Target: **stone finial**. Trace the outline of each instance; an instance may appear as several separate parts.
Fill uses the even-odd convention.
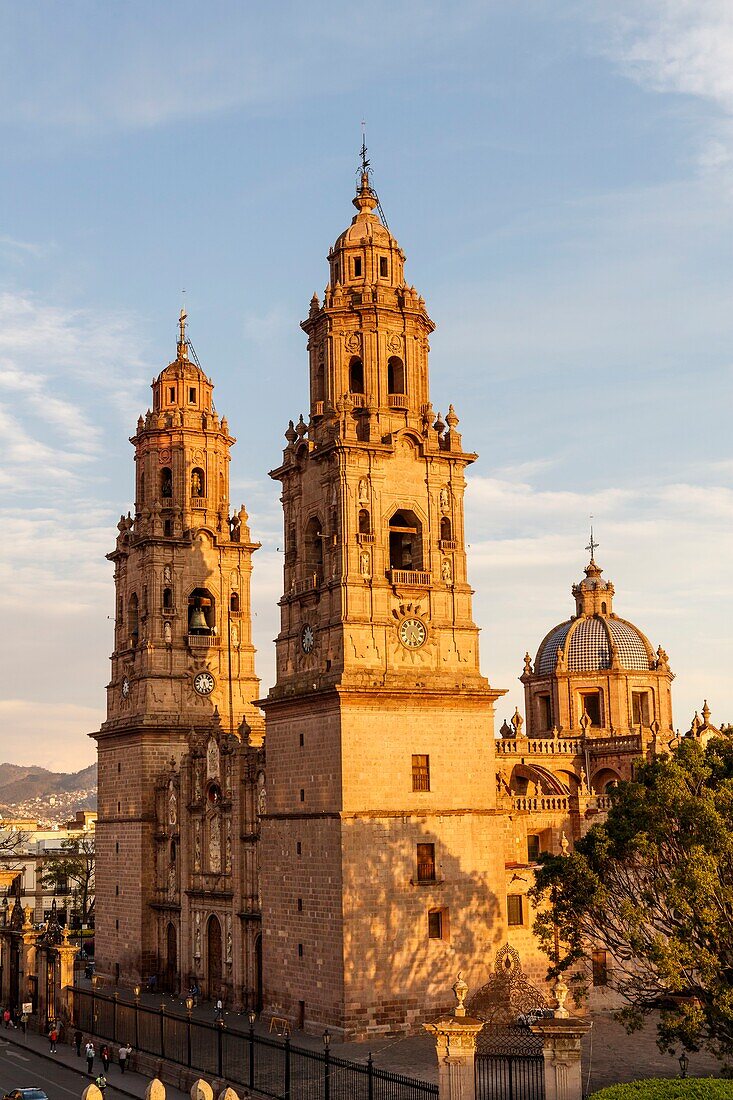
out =
[[[565,1019],[569,1018],[570,1014],[565,1006],[565,1002],[569,993],[569,988],[561,976],[556,980],[554,992],[558,1007],[555,1010],[555,1019]]]
[[[516,707],[513,717],[512,715],[511,723],[516,737],[518,738],[522,736],[522,727],[524,723],[524,720]]]
[[[294,423],[292,419],[291,419],[286,430],[285,435],[288,444],[293,444],[297,438],[297,433],[295,432]]]
[[[710,709],[707,703],[707,701],[705,698],[704,703],[702,710],[703,721],[706,726],[709,722],[710,714]]]
[[[320,305],[318,296],[316,292],[314,292],[310,301],[309,316],[311,317],[318,313],[320,309]]]
[[[304,421],[302,413],[301,412],[298,423],[295,429],[297,435],[301,440],[307,433],[307,426]]]
[[[665,650],[660,645],[656,651],[657,659],[657,668],[661,670],[667,669],[669,667],[668,662],[668,656]]]
[[[532,662],[531,657],[527,650],[524,657],[524,675],[528,676],[533,674]]]
[[[191,1100],[213,1100],[213,1090],[210,1084],[203,1079],[200,1078],[191,1085],[190,1094]]]
[[[439,434],[437,435],[442,435],[445,429],[446,425],[442,418],[442,414],[438,412],[436,419],[433,425],[434,430]]]
[[[469,987],[463,978],[462,972],[459,972],[456,981],[452,987],[453,992],[456,998],[457,1003],[454,1012],[454,1016],[463,1018],[466,1014],[466,1009],[464,1003]]]
[[[451,431],[455,429],[459,422],[459,418],[457,416],[455,412],[454,406],[450,403],[448,412],[446,418],[446,422],[448,426]]]
[[[586,711],[585,710],[580,719],[580,725],[582,729],[585,735],[591,724],[591,720]]]
[[[166,1094],[165,1086],[159,1078],[153,1078],[149,1083],[145,1091],[145,1100],[165,1100]]]
[[[569,851],[570,845],[567,836],[563,830],[561,837],[561,848],[563,856],[567,856]]]

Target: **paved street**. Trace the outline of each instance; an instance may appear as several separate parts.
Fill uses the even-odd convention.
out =
[[[9,1041],[4,1030],[0,1034],[0,1096],[13,1088],[35,1086],[42,1088],[51,1100],[79,1100],[84,1089],[91,1080],[84,1071],[84,1064],[67,1045],[59,1043],[57,1056],[48,1055],[48,1043],[45,1038],[29,1033],[24,1039],[20,1032],[13,1032]],[[104,1100],[127,1100],[143,1096],[148,1080],[140,1075],[128,1072],[123,1077],[118,1066],[111,1066],[107,1078],[109,1083]],[[185,1100],[185,1094],[166,1085],[167,1100]],[[95,1068],[95,1073],[101,1069],[100,1062]]]

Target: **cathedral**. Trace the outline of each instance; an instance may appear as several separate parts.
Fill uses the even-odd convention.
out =
[[[444,418],[434,411],[429,388],[429,339],[434,326],[422,297],[404,278],[405,255],[385,224],[365,165],[353,204],[357,211],[328,254],[328,283],[322,300],[312,296],[306,321],[310,416],[289,421],[282,457],[270,476],[280,484],[285,548],[275,684],[265,693],[259,688],[251,636],[250,591],[256,549],[245,510],[229,500],[230,428],[213,406],[213,384],[193,353],[182,312],[176,356],[153,383],[152,405],[135,427],[135,512],[121,518],[113,552],[116,615],[106,720],[98,732],[99,818],[97,825],[97,973],[111,982],[186,991],[193,982],[211,999],[289,1019],[291,1027],[332,1031],[344,1039],[410,1029],[444,1009],[458,970],[474,991],[485,987],[499,958],[522,970],[542,1003],[547,962],[534,941],[528,892],[539,853],[567,851],[608,806],[608,786],[630,776],[634,758],[665,749],[673,737],[670,668],[666,653],[614,610],[614,587],[596,563],[593,536],[584,577],[572,586],[573,615],[550,631],[523,667],[526,723],[518,712],[495,731],[495,705],[504,693],[481,674],[464,535],[465,470],[478,457],[464,446],[453,404]],[[593,957],[593,982],[602,988],[604,959]]]

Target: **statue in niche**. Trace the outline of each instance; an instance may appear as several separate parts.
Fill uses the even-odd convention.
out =
[[[163,573],[163,580],[165,584],[169,584],[172,579],[172,573],[171,566],[167,564],[164,568]]]
[[[170,474],[166,474],[163,480],[161,489],[163,498],[172,498],[172,478]]]
[[[194,955],[195,959],[201,959],[201,914],[197,910],[195,917],[194,949]]]
[[[203,494],[203,483],[201,475],[198,470],[194,470],[191,475],[191,496],[200,498]]]
[[[177,797],[174,783],[172,779],[169,781],[168,802],[168,821],[170,825],[175,825],[177,820]]]
[[[195,823],[194,834],[194,871],[200,872],[201,868],[201,858],[202,854],[201,839],[201,822],[197,820]]]
[[[368,503],[369,499],[369,488],[367,479],[361,478],[358,484],[358,499],[359,503]]]
[[[200,801],[202,793],[202,777],[200,764],[197,762],[194,768],[194,801]]]
[[[360,571],[363,576],[367,576],[371,575],[371,561],[369,552],[365,550],[360,553]]]
[[[219,774],[219,753],[218,746],[213,736],[209,741],[207,747],[207,779],[216,778]]]
[[[266,804],[267,800],[266,795],[266,790],[263,778],[260,781],[260,788],[258,792],[258,798],[257,811],[259,816],[263,816],[266,812]]]
[[[232,963],[232,935],[231,918],[227,915],[226,945],[226,963]]]
[[[231,629],[231,642],[234,647],[238,647],[239,643],[239,635],[238,628],[236,624],[232,624]]]
[[[439,495],[439,503],[442,511],[447,511],[450,506],[450,497],[449,490],[445,487],[441,487]]]
[[[172,644],[172,629],[170,621],[166,620],[163,627],[164,643],[168,645]]]
[[[217,814],[210,819],[209,826],[209,841],[208,862],[210,871],[217,874],[221,872],[221,823],[220,818]]]
[[[452,572],[450,560],[448,558],[444,558],[442,564],[442,578],[445,583],[450,583],[452,579]]]
[[[231,873],[232,869],[232,850],[231,827],[231,822],[227,818],[226,827],[225,852],[225,869],[226,873]]]
[[[169,865],[168,874],[168,885],[169,893],[174,894],[176,890],[176,864],[172,860]]]

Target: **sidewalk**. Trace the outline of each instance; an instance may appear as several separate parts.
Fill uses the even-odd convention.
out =
[[[87,1074],[85,1057],[77,1057],[73,1047],[62,1041],[57,1042],[57,1054],[49,1053],[49,1042],[46,1037],[29,1030],[24,1037],[21,1029],[2,1029],[1,1038],[12,1044],[30,1051],[35,1055],[55,1064],[78,1073],[81,1078],[79,1096],[83,1090],[103,1068],[99,1053],[102,1044],[94,1040],[97,1057],[95,1057],[92,1077]],[[150,1081],[150,1077],[128,1070],[123,1075],[118,1064],[111,1064],[106,1077],[110,1088],[134,1100],[144,1100],[146,1089]],[[188,1094],[166,1084],[166,1100],[189,1100]],[[116,1056],[117,1050],[116,1046],[113,1052]]]

